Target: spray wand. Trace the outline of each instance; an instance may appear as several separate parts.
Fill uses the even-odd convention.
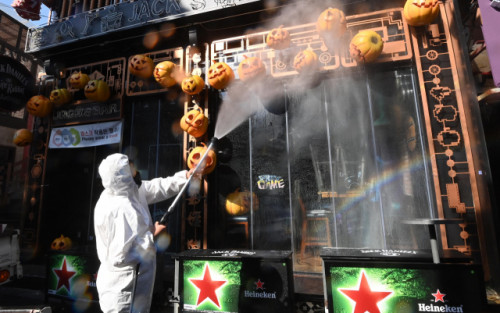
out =
[[[173,210],[180,198],[182,196],[190,182],[193,177],[198,172],[199,168],[203,163],[207,156],[209,151],[210,151],[217,142],[219,140],[215,137],[213,137],[210,142],[209,146],[208,146],[206,151],[201,158],[197,165],[194,169],[192,175],[190,175],[188,179],[177,195],[165,214],[164,214],[159,222],[161,224],[165,225],[167,224],[169,215],[172,214]]]

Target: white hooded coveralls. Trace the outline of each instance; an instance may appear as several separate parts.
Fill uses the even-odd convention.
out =
[[[153,238],[154,230],[154,225],[149,211],[148,204],[162,201],[177,194],[186,182],[186,171],[180,171],[171,177],[163,178],[156,178],[150,181],[143,181],[139,189],[133,179],[127,155],[117,153],[109,156],[100,163],[99,171],[104,189],[96,205],[94,213],[94,225],[98,258],[101,263],[96,281],[101,309],[104,313],[113,312],[149,312],[151,304],[156,268],[156,249]]]

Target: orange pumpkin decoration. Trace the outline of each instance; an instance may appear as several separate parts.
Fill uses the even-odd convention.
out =
[[[192,75],[186,77],[182,80],[181,87],[183,91],[184,92],[189,95],[194,95],[199,93],[204,89],[205,83],[203,79],[200,76],[196,75]]]
[[[438,0],[407,0],[404,6],[403,15],[409,25],[414,26],[421,26],[430,24],[439,14],[439,7]]]
[[[110,96],[110,90],[106,82],[102,80],[92,80],[85,86],[84,93],[86,98],[92,100],[100,102],[104,102],[108,100]]]
[[[276,50],[280,50],[285,49],[289,47],[291,43],[291,39],[290,34],[287,30],[283,28],[283,24],[277,28],[273,29],[267,34],[266,38],[266,42],[267,46],[271,48]]]
[[[206,133],[208,126],[208,118],[204,114],[201,108],[197,107],[197,108],[189,111],[182,117],[180,123],[180,127],[189,134],[194,137],[198,138],[202,136]]]
[[[187,165],[190,170],[196,167],[205,153],[207,154],[204,160],[204,167],[202,173],[203,175],[211,173],[215,169],[217,157],[215,152],[211,149],[207,151],[207,146],[201,142],[202,146],[198,146],[193,149],[189,155],[187,161]],[[203,167],[203,164],[200,166]]]
[[[211,86],[216,89],[220,90],[225,88],[235,79],[235,75],[231,67],[227,64],[223,62],[215,62],[210,66],[208,74],[208,81]]]
[[[175,63],[168,61],[163,61],[156,65],[155,69],[154,70],[154,77],[157,82],[162,86],[166,88],[174,86],[177,82],[174,76],[177,70],[177,67]]]
[[[60,89],[56,89],[51,91],[49,99],[54,105],[57,108],[69,103],[72,101],[72,96],[70,92],[66,88],[62,88]]]
[[[70,249],[72,246],[72,240],[68,237],[63,236],[65,235],[61,235],[61,236],[53,240],[53,241],[51,244],[51,250],[60,251],[62,251]]]
[[[241,61],[237,69],[239,77],[242,81],[251,81],[260,78],[266,74],[266,69],[264,64],[260,58],[256,57],[250,57],[244,56],[244,60]]]
[[[297,54],[294,59],[293,65],[295,69],[296,70],[300,73],[309,73],[318,69],[318,57],[314,51],[312,49],[308,48],[308,49],[302,51]]]
[[[258,199],[255,193],[251,193],[250,191],[244,191],[240,192],[238,187],[238,189],[227,196],[225,206],[228,214],[233,215],[240,215],[248,213],[252,203],[254,210],[258,210],[259,203]]]
[[[319,16],[316,23],[316,28],[318,32],[321,36],[326,37],[340,38],[345,32],[347,28],[346,18],[344,12],[338,9],[330,7],[322,12]]]
[[[52,109],[52,104],[49,98],[46,97],[42,95],[37,95],[32,97],[27,101],[26,108],[29,114],[39,117],[45,117],[51,113]]]
[[[352,39],[350,43],[350,56],[354,59],[359,63],[367,63],[372,62],[377,59],[382,52],[384,43],[381,37],[377,32],[370,30],[362,30],[355,35]]]
[[[85,87],[90,80],[89,76],[86,74],[80,71],[74,73],[70,76],[69,81],[71,88],[76,89],[81,89],[85,88]]]
[[[23,128],[24,129],[20,129],[15,132],[13,138],[13,142],[16,146],[20,146],[21,147],[29,145],[33,140],[33,136],[32,132],[27,129]]]
[[[154,63],[152,59],[145,55],[139,54],[140,55],[135,55],[129,59],[129,70],[132,75],[145,79],[146,79],[152,76],[154,71],[155,67]]]

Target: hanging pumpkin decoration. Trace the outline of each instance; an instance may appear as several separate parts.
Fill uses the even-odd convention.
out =
[[[194,95],[199,93],[204,89],[205,83],[203,79],[200,76],[196,75],[192,75],[186,77],[182,80],[181,87],[183,91],[184,92],[189,95]]]
[[[205,165],[202,172],[203,175],[211,173],[215,169],[216,163],[216,158],[217,160],[216,154],[212,149],[208,150],[208,154],[207,151],[207,146],[201,142],[202,146],[198,146],[193,149],[189,155],[187,161],[187,165],[190,170],[196,167],[203,156],[206,152],[207,154],[205,158],[204,161]]]
[[[408,24],[412,26],[421,26],[430,24],[439,14],[439,5],[438,0],[407,0],[404,6],[403,15]]]
[[[206,133],[208,126],[208,118],[204,114],[201,108],[198,107],[194,109],[187,112],[181,119],[180,123],[180,127],[189,134],[194,137],[198,138],[202,136]]]
[[[60,251],[62,251],[70,249],[72,246],[72,240],[68,237],[63,236],[65,235],[61,235],[61,236],[53,240],[53,241],[51,244],[51,250]]]
[[[45,117],[51,113],[52,109],[52,104],[49,98],[46,97],[42,95],[37,95],[32,97],[27,101],[26,108],[29,114],[39,117]]]
[[[69,81],[71,88],[76,89],[81,89],[85,88],[85,87],[90,80],[89,76],[86,74],[80,71],[74,73],[70,76]]]
[[[283,28],[283,24],[277,28],[273,29],[267,34],[266,38],[266,42],[267,46],[271,48],[276,50],[280,50],[285,49],[289,47],[291,43],[291,39],[290,34],[287,30]]]
[[[21,147],[29,145],[33,140],[33,136],[32,132],[27,129],[23,128],[18,130],[14,133],[13,139],[13,143],[17,146]]]
[[[370,30],[362,30],[355,35],[352,39],[350,43],[350,56],[354,59],[359,63],[368,63],[372,62],[377,59],[382,52],[384,43],[381,37],[377,32]]]
[[[101,80],[92,80],[88,82],[89,83],[85,86],[84,93],[86,98],[95,101],[101,102],[105,102],[109,99],[110,95],[110,89],[105,81]]]
[[[224,89],[234,80],[235,76],[233,71],[231,67],[227,64],[223,62],[214,62],[209,69],[208,78],[209,85],[218,90]]]
[[[264,64],[260,58],[256,57],[248,57],[244,54],[244,59],[240,63],[237,70],[239,77],[242,81],[251,81],[263,77],[266,73],[266,69]]]
[[[177,82],[174,75],[177,70],[177,67],[175,63],[168,61],[163,61],[156,65],[155,69],[154,70],[154,77],[157,82],[162,86],[166,88],[174,86]]]
[[[309,73],[314,71],[317,70],[318,66],[318,57],[314,51],[310,48],[309,48],[300,52],[295,56],[293,64],[294,68],[300,73]]]
[[[145,79],[146,79],[152,76],[154,71],[155,67],[154,63],[152,59],[145,55],[139,54],[140,55],[135,55],[129,59],[129,70],[132,75]]]
[[[343,11],[336,8],[332,8],[330,7],[322,12],[319,16],[316,23],[316,28],[319,34],[323,37],[328,38],[332,38],[336,39],[342,37],[346,30],[347,26],[345,15]]]
[[[239,187],[237,190],[232,193],[228,194],[225,205],[228,214],[233,215],[242,215],[247,213],[250,211],[250,207],[253,205],[254,210],[258,210],[259,203],[258,199],[255,193],[248,191],[239,191]]]
[[[66,88],[62,88],[60,89],[56,89],[51,91],[49,99],[54,105],[57,108],[69,103],[72,101],[72,96],[70,92]]]

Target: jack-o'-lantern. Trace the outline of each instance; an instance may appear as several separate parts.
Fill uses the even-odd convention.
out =
[[[100,102],[104,102],[108,100],[110,96],[110,90],[106,82],[102,80],[92,80],[85,86],[84,93],[86,98],[92,100]]]
[[[276,50],[280,50],[285,49],[289,47],[291,43],[291,39],[290,34],[287,30],[283,28],[283,24],[277,28],[271,30],[266,37],[266,42],[267,46],[271,48]]]
[[[16,146],[20,146],[20,147],[29,145],[32,141],[33,140],[33,136],[32,132],[27,129],[23,128],[24,129],[20,129],[15,132],[13,138],[13,142]]]
[[[199,166],[203,169],[202,173],[203,175],[211,173],[215,168],[217,159],[216,154],[212,149],[208,150],[207,146],[203,143],[201,143],[202,145],[194,148],[189,155],[187,160],[187,164],[188,168],[192,169],[196,167],[206,152],[207,154],[202,165]]]
[[[145,79],[146,79],[152,76],[154,71],[155,67],[153,60],[147,56],[139,54],[140,55],[135,55],[129,59],[129,70],[132,75]]]
[[[39,117],[45,117],[51,113],[52,109],[52,104],[49,98],[46,97],[42,95],[37,95],[32,97],[27,101],[26,108],[29,114]]]
[[[346,18],[344,12],[336,8],[332,8],[330,7],[322,12],[319,16],[316,23],[316,28],[318,32],[322,37],[329,38],[340,38],[345,32],[347,28]]]
[[[208,118],[204,114],[201,108],[197,108],[189,111],[181,118],[180,127],[189,134],[194,137],[198,138],[202,136],[206,133],[208,126]]]
[[[56,89],[51,91],[49,99],[53,103],[56,108],[62,106],[71,102],[72,98],[72,96],[70,92],[66,88],[62,88],[60,89]]]
[[[86,74],[80,71],[74,73],[70,76],[69,81],[71,88],[76,89],[81,89],[85,88],[85,87],[90,80],[89,76]]]
[[[233,71],[231,67],[227,64],[223,62],[216,62],[210,66],[208,76],[208,81],[211,86],[216,89],[220,90],[225,88],[234,80],[235,76]]]
[[[381,53],[383,49],[383,41],[381,37],[377,32],[370,30],[362,30],[355,35],[352,39],[350,43],[350,56],[354,59],[359,63],[365,63],[374,62]]]
[[[430,24],[439,14],[439,7],[438,0],[407,0],[404,6],[403,15],[408,24],[414,26],[421,26]]]
[[[318,58],[317,54],[311,49],[309,48],[300,52],[295,56],[293,64],[294,68],[300,73],[309,73],[316,70],[318,67]]]
[[[72,246],[72,240],[68,237],[63,236],[65,235],[61,235],[61,236],[53,240],[53,241],[51,244],[51,250],[63,251],[66,250],[70,249]]]
[[[259,203],[258,199],[255,193],[248,191],[241,191],[237,190],[227,196],[225,206],[228,214],[233,215],[240,215],[245,214],[249,212],[251,206],[253,206],[254,210],[258,210]]]
[[[175,63],[168,61],[164,61],[157,64],[154,70],[154,77],[157,82],[162,86],[166,88],[174,86],[177,82],[175,78],[175,72],[177,71],[177,67]]]
[[[241,61],[237,69],[239,77],[242,81],[251,81],[260,78],[266,74],[266,69],[264,64],[260,58],[256,57],[250,57],[244,56],[244,60]]]
[[[203,79],[200,76],[196,75],[192,75],[186,77],[182,80],[181,87],[183,91],[184,92],[189,95],[194,95],[200,93],[204,88],[205,83]]]

